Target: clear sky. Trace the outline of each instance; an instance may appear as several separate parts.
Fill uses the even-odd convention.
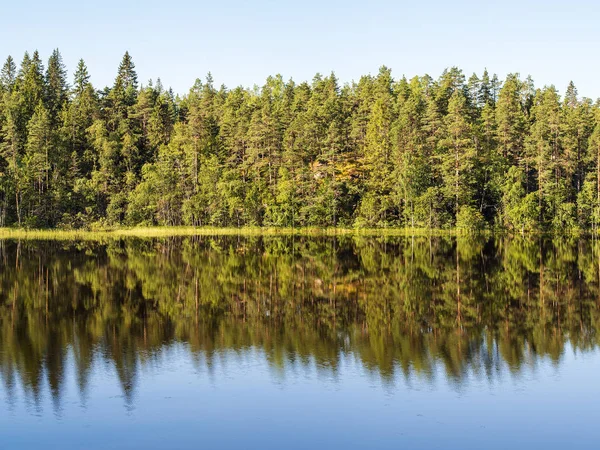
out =
[[[197,78],[211,71],[216,83],[229,86],[261,84],[267,76],[279,73],[296,81],[309,80],[317,73],[335,72],[343,83],[367,73],[376,73],[380,65],[391,67],[395,77],[428,74],[437,77],[444,68],[456,65],[469,75],[474,71],[481,73],[485,67],[502,77],[509,72],[531,74],[537,85],[554,84],[562,93],[570,80],[574,80],[581,96],[600,97],[600,2],[592,0],[504,0],[500,2],[464,0],[405,1],[401,0],[307,0],[294,2],[265,0],[230,0],[212,1],[192,0],[156,1],[103,0],[99,1],[63,0],[5,1],[0,26],[0,59],[10,54],[20,63],[24,51],[38,49],[45,61],[53,48],[59,47],[70,72],[80,57],[86,60],[96,88],[112,84],[118,64],[126,49],[133,55],[140,81],[159,78],[178,93],[185,93]]]

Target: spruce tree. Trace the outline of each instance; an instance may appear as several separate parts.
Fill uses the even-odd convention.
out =
[[[0,72],[0,93],[5,92],[10,92],[14,85],[16,78],[17,73],[16,66],[13,58],[9,55],[6,60]]]
[[[45,95],[44,102],[49,113],[51,121],[54,127],[59,118],[59,114],[62,108],[68,99],[68,89],[66,69],[62,60],[62,57],[58,49],[55,49],[49,59],[45,77]]]

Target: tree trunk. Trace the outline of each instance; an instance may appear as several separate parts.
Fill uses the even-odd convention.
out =
[[[459,198],[459,155],[458,146],[455,146],[455,218],[458,214]]]

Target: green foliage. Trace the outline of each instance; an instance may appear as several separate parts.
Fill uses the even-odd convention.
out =
[[[540,212],[537,192],[526,193],[526,176],[524,172],[521,168],[513,166],[509,170],[503,186],[503,195],[502,199],[503,213],[503,225],[511,230],[521,232],[536,230],[539,224]]]
[[[484,229],[486,225],[485,219],[484,218],[480,211],[471,206],[467,205],[460,206],[460,208],[456,218],[456,229],[463,230],[471,232],[476,231],[480,231]]]
[[[428,76],[394,80],[390,69],[382,67],[376,76],[363,76],[358,82],[341,86],[334,74],[298,84],[278,76],[269,77],[261,88],[216,88],[211,75],[197,81],[186,95],[179,97],[156,81],[140,86],[131,54],[124,54],[113,85],[101,91],[94,90],[85,62],[79,61],[70,87],[59,50],[54,50],[45,69],[37,52],[25,55],[19,68],[10,56],[0,71],[0,225],[46,227],[88,227],[96,223],[111,225],[219,226],[463,228],[507,228],[516,232],[597,229],[600,206],[600,105],[579,96],[571,82],[562,100],[553,86],[535,90],[532,80],[509,74],[503,84],[487,72],[467,78],[458,68],[448,69],[436,80]]]

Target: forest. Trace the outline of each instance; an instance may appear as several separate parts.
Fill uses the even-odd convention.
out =
[[[600,214],[600,102],[580,96],[572,82],[562,97],[554,86],[536,87],[532,79],[509,73],[503,81],[486,71],[468,77],[458,68],[448,68],[436,80],[428,75],[394,79],[387,66],[352,83],[341,84],[334,74],[315,76],[311,82],[295,83],[276,74],[254,88],[215,86],[210,72],[203,82],[198,79],[186,95],[177,95],[158,80],[140,84],[131,55],[125,52],[112,86],[99,89],[93,86],[85,63],[81,59],[71,80],[59,51],[53,51],[45,65],[38,52],[25,54],[19,66],[9,55],[0,73],[0,227],[81,228],[132,226],[225,226],[403,228],[533,231],[597,230]]]

